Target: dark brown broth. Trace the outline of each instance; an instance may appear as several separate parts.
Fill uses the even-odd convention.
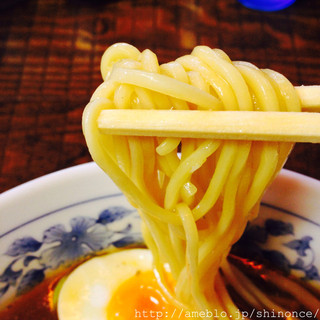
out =
[[[23,295],[17,298],[9,305],[5,309],[0,312],[0,319],[3,320],[58,320],[57,313],[53,310],[52,303],[52,297],[54,289],[59,280],[64,276],[66,272],[63,272],[58,275],[54,277],[47,279],[30,291]]]
[[[72,272],[79,265],[90,259],[90,256],[81,261],[77,261],[72,265],[61,269],[38,285],[26,293],[16,298],[8,305],[3,308],[0,305],[0,320],[58,320],[58,316],[54,306],[53,305],[53,296],[54,290],[60,279]],[[97,254],[96,256],[103,255],[122,250],[139,247],[140,248],[145,246],[136,246],[131,245],[120,249],[118,248],[109,248]]]
[[[281,272],[273,267],[268,266],[266,262],[262,263],[243,258],[230,254],[228,258],[232,265],[236,266],[245,276],[271,300],[278,305],[282,307],[283,310],[291,311],[293,315],[297,315],[297,317],[281,317],[282,314],[286,314],[286,311],[269,310],[264,308],[258,309],[254,306],[251,305],[240,296],[231,283],[228,284],[228,288],[230,295],[244,315],[254,315],[249,319],[286,319],[290,320],[295,319],[320,319],[320,293],[316,288],[311,286],[307,282],[290,275]],[[297,290],[306,290],[308,296],[312,297],[313,304],[309,307],[295,297],[290,289],[294,288]]]
[[[53,293],[56,286],[60,279],[70,272],[74,268],[69,268],[46,280],[27,293],[17,298],[8,306],[4,310],[0,311],[0,320],[58,320],[57,313],[53,306]],[[274,286],[266,277],[266,273],[278,272],[269,268],[264,265],[260,265],[255,262],[230,255],[230,261],[235,265],[260,287],[263,287],[263,291],[269,295],[267,296],[274,296],[276,288]],[[229,287],[229,291],[234,300],[242,311],[249,314],[252,310],[252,306],[248,305],[237,293],[230,283]],[[291,280],[297,282],[305,289],[307,289],[319,299],[319,309],[320,307],[320,293],[309,287],[304,283],[296,279]],[[295,310],[299,309],[298,302],[291,299],[291,304],[286,306],[287,310]],[[285,297],[285,293],[278,290],[277,295]],[[268,318],[254,317],[250,319],[266,319]],[[320,319],[319,317],[311,317],[314,319]],[[285,300],[290,301],[290,298]],[[276,317],[280,320],[282,318]]]

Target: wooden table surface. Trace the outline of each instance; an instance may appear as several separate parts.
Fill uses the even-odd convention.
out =
[[[0,5],[0,193],[32,179],[64,168],[91,161],[81,130],[81,117],[83,109],[95,88],[101,83],[99,68],[101,55],[110,44],[122,41],[131,43],[141,49],[149,48],[156,52],[161,62],[170,61],[183,54],[189,53],[195,45],[202,44],[223,49],[234,60],[247,60],[262,68],[272,68],[282,73],[290,79],[294,85],[304,85],[320,84],[320,0],[298,0],[290,7],[282,11],[269,13],[250,10],[244,7],[236,0],[171,0],[102,1],[94,0],[3,0]],[[311,144],[297,144],[286,165],[290,169],[320,179],[320,146]]]

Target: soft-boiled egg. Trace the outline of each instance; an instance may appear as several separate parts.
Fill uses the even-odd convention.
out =
[[[58,300],[58,314],[59,320],[122,320],[166,318],[169,317],[173,319],[176,312],[175,308],[168,304],[157,281],[152,269],[152,255],[150,251],[146,249],[130,249],[92,258],[78,267],[68,276],[61,289]]]

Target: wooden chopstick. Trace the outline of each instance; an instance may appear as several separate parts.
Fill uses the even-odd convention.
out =
[[[98,118],[98,126],[101,132],[108,134],[122,135],[172,137],[203,138],[274,141],[305,142],[320,143],[320,113],[302,112],[272,112],[250,111],[213,111],[191,110],[164,110],[108,109],[101,112]]]
[[[310,86],[299,86],[295,87],[295,89],[298,95],[299,96],[303,111],[315,112],[319,112],[320,110],[320,86],[318,85],[314,85]]]
[[[274,141],[307,142],[320,143],[320,114],[314,112],[320,111],[320,85],[306,86],[294,87],[300,99],[303,112],[269,112],[247,111],[228,111],[154,110],[137,110],[133,109],[119,110],[103,110],[98,119],[98,126],[101,132],[108,134],[146,136],[184,137],[195,138],[208,138],[229,139]]]

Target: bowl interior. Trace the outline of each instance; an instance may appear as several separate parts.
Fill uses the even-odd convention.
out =
[[[140,220],[139,216],[112,181],[92,162],[48,175],[24,184],[0,195],[0,249],[0,304],[5,304],[13,297],[29,290],[62,265],[68,264],[111,247],[121,247],[133,244],[141,245],[143,241],[140,229]],[[263,258],[287,272],[295,275],[320,288],[320,277],[319,273],[320,263],[320,219],[317,211],[320,206],[320,182],[283,169],[263,198],[259,217],[247,227],[245,233],[233,250],[249,258]]]

